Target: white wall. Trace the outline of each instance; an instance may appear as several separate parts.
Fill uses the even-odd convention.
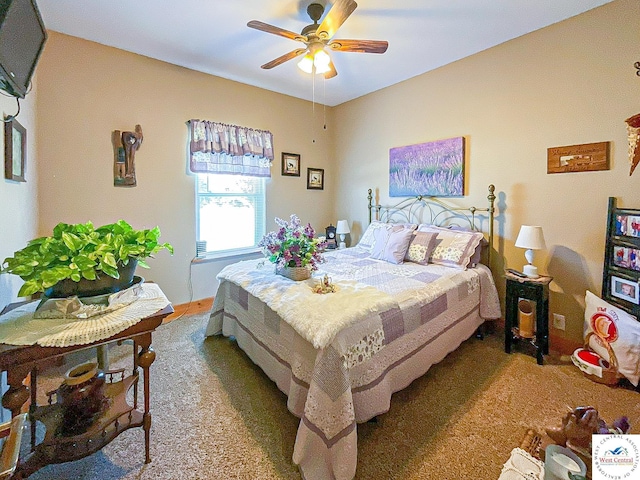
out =
[[[2,166],[2,176],[0,182],[0,261],[13,255],[15,251],[24,247],[27,241],[36,236],[38,215],[37,200],[38,159],[37,150],[38,133],[35,120],[36,114],[37,82],[34,78],[33,88],[20,103],[20,112],[15,119],[27,130],[27,152],[25,170],[26,182],[20,182],[4,179],[4,124],[0,133],[0,150],[3,159]],[[0,312],[7,304],[18,300],[17,293],[23,281],[14,275],[2,274],[0,278]],[[3,119],[7,116],[16,114],[18,107],[15,99],[0,94],[0,107]]]

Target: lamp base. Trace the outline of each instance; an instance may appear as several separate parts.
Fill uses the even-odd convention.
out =
[[[341,249],[345,249],[346,247],[346,243],[344,242],[340,242],[338,248]]]
[[[539,278],[538,269],[534,265],[528,264],[523,267],[523,272],[527,277],[532,278]]]

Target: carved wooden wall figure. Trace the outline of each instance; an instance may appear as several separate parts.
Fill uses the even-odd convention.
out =
[[[129,131],[121,132],[117,130],[113,132],[112,139],[114,146],[114,186],[136,186],[135,165],[135,154],[142,142],[143,138],[142,130],[140,125],[136,125],[134,132]]]
[[[629,153],[630,171],[629,175],[631,175],[640,162],[640,114],[637,114],[625,120],[627,126]]]

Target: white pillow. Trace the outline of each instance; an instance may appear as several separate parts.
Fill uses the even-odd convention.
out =
[[[387,223],[376,221],[372,221],[368,226],[358,243],[358,246],[365,248],[370,250],[374,243],[375,239],[374,232],[381,228],[386,228]]]
[[[375,232],[379,229],[383,228],[386,229],[390,229],[396,226],[402,226],[409,229],[414,230],[418,226],[415,224],[395,224],[387,223],[375,220],[371,222],[363,234],[358,244],[359,247],[367,248],[371,253],[371,251],[375,242]]]
[[[633,316],[601,299],[588,290],[585,297],[585,312],[584,329],[585,345],[612,364],[617,363],[618,372],[629,380],[634,386],[638,386],[640,379],[640,323]]]

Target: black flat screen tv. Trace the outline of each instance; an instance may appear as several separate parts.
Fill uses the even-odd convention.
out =
[[[41,52],[47,38],[46,30],[35,0],[0,0],[0,88],[15,97],[24,98],[27,92]]]

